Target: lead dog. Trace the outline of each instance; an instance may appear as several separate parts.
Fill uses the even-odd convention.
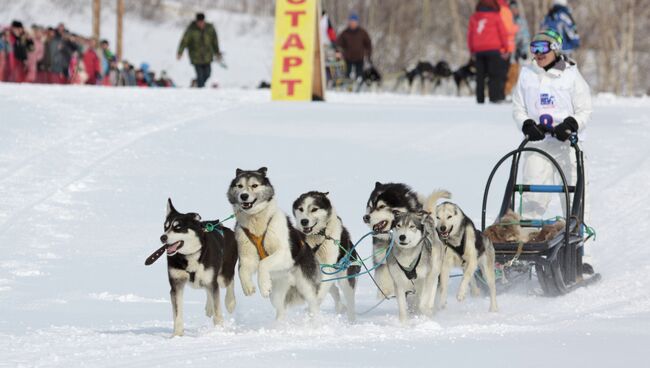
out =
[[[387,261],[388,269],[394,284],[399,310],[399,318],[401,322],[406,322],[408,315],[406,294],[411,291],[415,293],[419,312],[425,315],[429,316],[433,313],[439,277],[441,271],[444,247],[438,236],[434,219],[429,212],[421,211],[416,213],[412,212],[401,213],[396,216],[394,232],[396,239],[392,252]],[[428,198],[427,203],[435,204],[438,199],[450,197],[447,191],[436,191]]]
[[[384,258],[390,242],[389,230],[394,226],[395,214],[402,212],[418,212],[422,210],[422,204],[416,192],[411,189],[408,185],[400,183],[384,183],[376,182],[368,200],[365,214],[362,220],[376,233],[373,237],[373,261],[374,265],[381,264],[376,268],[374,274],[375,280],[380,289],[378,297],[389,297],[394,295],[394,286],[386,265],[381,263]]]
[[[317,262],[312,251],[304,242],[304,238],[300,232],[293,227],[288,218],[277,205],[274,189],[267,175],[267,168],[263,167],[257,170],[249,171],[237,169],[235,178],[231,182],[227,195],[229,201],[232,205],[237,221],[235,232],[239,254],[239,274],[244,294],[248,296],[254,294],[256,290],[251,277],[257,271],[260,294],[264,297],[271,297],[271,301],[276,311],[276,319],[283,319],[286,308],[295,298],[291,289],[295,288],[300,297],[307,302],[312,315],[318,313],[317,291],[320,278]]]
[[[217,231],[208,232],[204,231],[205,223],[201,222],[200,216],[195,213],[180,214],[173,206],[171,199],[168,199],[164,232],[160,239],[162,243],[166,245],[168,276],[171,288],[170,293],[173,312],[174,328],[173,336],[180,336],[184,334],[183,317],[183,290],[186,283],[195,288],[202,288],[206,290],[207,296],[205,309],[207,317],[212,317],[215,325],[221,324],[223,320],[219,295],[220,288],[226,288],[225,304],[228,312],[232,313],[236,305],[233,280],[237,258],[237,247],[233,231],[224,227],[219,227]]]
[[[439,205],[435,210],[437,224],[436,228],[441,240],[446,245],[440,278],[441,308],[446,305],[448,283],[451,268],[455,266],[462,266],[463,275],[456,299],[461,302],[465,299],[468,287],[474,278],[475,273],[478,267],[486,281],[490,292],[490,311],[495,313],[498,309],[496,299],[495,270],[495,252],[492,242],[480,232],[458,206],[452,203],[446,202]]]
[[[306,242],[313,250],[319,263],[332,265],[339,261],[349,252],[353,252],[352,259],[359,259],[358,253],[352,250],[353,246],[349,233],[338,216],[328,197],[328,193],[310,191],[299,196],[293,203],[293,212],[298,228],[306,237]],[[352,265],[344,271],[325,277],[330,278],[342,278],[334,282],[321,282],[318,293],[318,299],[321,304],[328,291],[332,296],[335,302],[337,313],[347,309],[348,321],[355,321],[355,293],[356,279],[352,277],[345,279],[344,277],[360,273],[360,265]],[[345,301],[345,305],[341,304],[339,292],[336,283],[342,291]]]

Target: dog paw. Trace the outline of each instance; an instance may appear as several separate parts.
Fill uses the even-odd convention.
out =
[[[271,282],[268,280],[260,280],[259,286],[260,290],[260,294],[265,298],[269,297],[271,292],[272,286]]]
[[[184,330],[180,329],[181,330],[174,330],[174,331],[171,337],[173,338],[176,337],[180,337],[184,335]]]
[[[232,314],[234,311],[236,306],[236,302],[234,298],[230,300],[227,300],[226,303],[226,308],[228,312],[228,313]]]
[[[491,305],[489,309],[489,312],[493,312],[494,313],[498,312],[498,307],[495,305]]]
[[[242,282],[242,287],[244,295],[246,296],[250,296],[254,294],[255,294],[256,290],[255,286],[251,284],[243,284]]]
[[[466,298],[466,291],[464,290],[461,291],[460,290],[456,297],[458,302],[463,302]]]
[[[223,325],[224,321],[223,317],[221,316],[214,316],[213,321],[213,322],[215,326],[219,326]]]
[[[342,303],[338,302],[337,304],[336,302],[336,310],[337,314],[342,314],[346,313],[347,309],[346,305]]]

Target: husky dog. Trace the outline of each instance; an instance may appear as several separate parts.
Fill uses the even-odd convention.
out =
[[[376,233],[373,237],[373,261],[375,265],[381,262],[385,257],[385,252],[388,248],[390,240],[388,232],[393,226],[395,214],[402,212],[418,212],[422,210],[422,204],[417,193],[405,184],[397,183],[384,183],[376,182],[375,187],[371,193],[367,203],[366,213],[362,220]],[[375,269],[375,280],[380,288],[379,297],[389,297],[394,295],[393,283],[385,263]]]
[[[306,242],[313,250],[317,259],[320,264],[333,264],[339,261],[347,254],[352,251],[352,259],[359,259],[358,253],[352,250],[353,244],[347,230],[343,225],[328,197],[328,193],[310,191],[299,196],[293,203],[293,212],[298,229],[305,235]],[[345,299],[345,306],[341,303],[338,289],[334,282],[321,282],[317,296],[320,304],[328,292],[332,295],[336,305],[337,313],[347,309],[348,320],[355,321],[355,292],[356,278],[341,279],[336,282],[342,291]],[[360,273],[360,265],[353,265],[346,270],[329,276],[335,278],[354,275]]]
[[[487,282],[490,293],[490,311],[494,312],[498,310],[496,300],[495,269],[495,252],[492,242],[477,229],[472,222],[462,211],[458,206],[452,203],[446,202],[439,205],[435,210],[437,227],[436,228],[440,238],[446,247],[440,278],[441,308],[446,305],[448,283],[451,268],[455,266],[463,266],[463,276],[456,299],[461,302],[465,299],[468,286],[473,282],[475,272],[479,266],[482,274]]]
[[[220,227],[215,231],[209,232],[203,231],[206,223],[202,222],[200,216],[195,213],[180,214],[173,206],[171,199],[168,199],[164,234],[159,238],[166,247],[169,282],[171,286],[170,292],[173,312],[174,328],[173,336],[180,336],[184,334],[183,317],[183,291],[185,284],[189,283],[192,287],[205,289],[207,293],[207,299],[205,309],[206,315],[213,318],[214,325],[222,324],[223,320],[219,295],[220,288],[226,288],[225,304],[229,313],[233,312],[235,305],[234,284],[233,280],[237,258],[237,247],[233,231],[224,227]]]
[[[429,317],[433,312],[439,277],[441,270],[444,249],[444,245],[440,240],[436,231],[435,222],[430,212],[421,211],[419,212],[407,212],[396,215],[394,233],[396,240],[392,252],[387,261],[388,269],[393,281],[398,304],[400,321],[405,322],[408,314],[406,296],[406,292],[414,292],[417,299],[419,312]],[[433,207],[439,198],[448,197],[448,192],[442,191],[436,191],[428,198],[427,203],[433,203]]]
[[[288,218],[277,205],[274,189],[267,176],[267,168],[263,167],[257,170],[249,171],[237,169],[235,178],[231,182],[227,195],[229,201],[232,205],[237,221],[235,232],[239,254],[239,274],[244,294],[248,296],[254,294],[256,290],[251,277],[257,271],[260,294],[264,297],[271,297],[271,301],[276,311],[276,319],[282,319],[290,302],[289,291],[294,286],[299,294],[308,304],[310,313],[315,315],[318,311],[317,291],[320,278],[318,265],[311,248],[304,244],[304,238],[300,232],[293,227]]]

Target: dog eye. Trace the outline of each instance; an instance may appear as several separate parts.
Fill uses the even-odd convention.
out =
[[[410,229],[414,229],[417,227],[414,225],[409,226]]]
[[[258,184],[253,184],[252,187],[253,189],[258,187]]]
[[[238,184],[237,187],[237,188],[242,189],[243,187],[243,185],[242,184]]]
[[[451,219],[452,217],[453,216],[448,216],[447,219]]]
[[[378,209],[381,210],[385,208],[385,205],[382,205],[378,206]]]
[[[304,212],[304,209],[301,207],[297,209],[301,212]]]
[[[396,227],[397,228],[401,228],[401,224],[397,224]]]
[[[318,208],[312,208],[311,212],[313,213],[314,212],[318,211]]]

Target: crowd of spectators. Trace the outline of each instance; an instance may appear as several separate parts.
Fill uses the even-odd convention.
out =
[[[0,26],[0,82],[64,84],[79,84],[109,86],[171,87],[175,86],[164,70],[157,76],[147,63],[142,63],[138,68],[126,60],[119,60],[111,50],[108,41],[84,37],[71,32],[61,22],[56,28],[34,25],[29,29],[24,28],[22,22],[14,20],[9,27]]]

